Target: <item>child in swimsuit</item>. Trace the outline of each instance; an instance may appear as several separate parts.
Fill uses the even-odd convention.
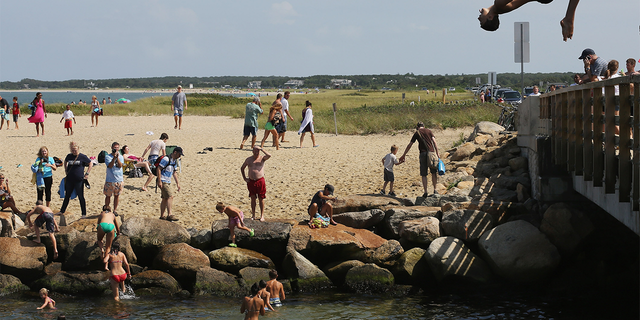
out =
[[[231,206],[226,206],[221,202],[217,202],[216,209],[221,213],[225,213],[229,218],[229,224],[228,226],[230,230],[231,242],[229,245],[231,247],[237,247],[235,240],[235,236],[234,229],[237,224],[238,228],[249,232],[252,238],[255,234],[254,229],[250,229],[246,227],[243,221],[244,217],[243,212],[239,209],[235,207]]]
[[[44,304],[36,309],[45,309],[43,308],[48,307],[51,309],[56,309],[55,304],[56,302],[48,296],[48,291],[46,288],[42,288],[39,292],[41,298],[44,299]]]
[[[125,291],[124,281],[130,276],[130,268],[126,257],[124,253],[120,252],[120,244],[116,242],[112,245],[111,250],[107,255],[104,260],[105,263],[109,263],[111,272],[111,275],[109,279],[111,287],[113,294],[114,300],[119,301],[119,290]],[[126,273],[123,267],[124,265],[126,268]]]
[[[118,222],[114,214],[112,213],[109,205],[104,205],[103,210],[98,217],[97,226],[97,243],[103,253],[102,259],[104,259],[110,251],[114,239],[120,232]],[[105,249],[102,240],[105,236],[106,234],[106,251]],[[105,262],[105,270],[108,270],[108,266]]]
[[[265,311],[271,310],[269,311],[275,311],[275,309],[270,305],[271,297],[270,292],[266,290],[267,285],[265,281],[260,279],[259,284],[260,291],[258,292],[258,296],[263,299],[263,300],[265,304],[264,310],[265,308]]]
[[[41,243],[40,236],[40,228],[46,224],[46,229],[49,233],[50,238],[53,246],[54,256],[53,258],[54,260],[58,258],[57,244],[54,232],[60,232],[59,227],[53,216],[52,210],[48,207],[44,206],[42,200],[37,200],[36,205],[33,210],[28,211],[25,220],[28,222],[29,228],[33,228],[35,222],[35,238],[34,242]],[[34,214],[38,215],[34,222],[31,221],[30,216]]]
[[[281,299],[284,300],[285,298],[285,294],[283,286],[280,282],[276,280],[278,278],[278,274],[276,270],[272,269],[269,273],[270,280],[266,282],[266,289],[270,294],[269,303],[273,306],[278,307],[282,306]]]

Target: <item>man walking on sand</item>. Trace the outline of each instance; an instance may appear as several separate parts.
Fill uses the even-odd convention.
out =
[[[245,119],[243,133],[243,139],[239,149],[243,149],[244,144],[250,135],[252,135],[252,139],[251,146],[253,148],[255,147],[256,137],[258,126],[258,120],[257,122],[258,115],[263,113],[261,106],[260,98],[254,95],[253,100],[254,101],[247,104],[245,110]]]
[[[291,119],[291,121],[295,121],[294,120],[289,111],[289,105],[288,100],[290,96],[290,92],[285,90],[284,95],[281,99],[282,109],[282,115],[284,119],[284,120],[281,124],[276,127],[276,129],[279,135],[280,141],[281,142],[289,142],[284,140],[285,135],[287,128],[287,118]]]
[[[256,198],[258,198],[261,213],[260,217],[260,221],[265,221],[264,216],[264,200],[266,193],[266,188],[264,176],[264,164],[271,156],[270,154],[260,147],[255,146],[253,149],[253,155],[247,158],[241,167],[241,172],[244,180],[247,184],[251,201],[252,219],[255,220]],[[245,174],[245,168],[249,166],[248,173],[248,178]],[[264,156],[260,155],[260,151],[264,152]]]
[[[183,112],[187,109],[187,100],[184,92],[183,94],[181,84],[177,88],[177,92],[173,94],[171,108],[174,114],[174,118],[175,124],[174,129],[181,129],[182,123]]]
[[[427,177],[429,170],[431,173],[434,190],[434,194],[436,194],[437,174],[437,167],[439,159],[439,154],[436,140],[431,130],[425,128],[423,122],[418,122],[416,126],[416,130],[409,144],[406,148],[403,154],[399,159],[399,163],[404,163],[406,155],[416,140],[418,141],[420,154],[419,158],[420,164],[420,174],[424,191],[423,198],[428,196],[427,188],[428,184]]]

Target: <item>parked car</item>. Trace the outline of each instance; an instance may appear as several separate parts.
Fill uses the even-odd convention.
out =
[[[522,102],[522,98],[521,94],[517,91],[513,90],[507,90],[509,91],[504,91],[501,98],[505,103],[518,104]]]
[[[524,90],[523,98],[524,98],[528,97],[532,92],[533,94],[533,87],[525,87]]]
[[[495,90],[494,89],[495,93],[493,95],[493,99],[497,102],[504,102],[501,100],[504,93],[504,92],[512,90],[514,90],[508,87],[506,88],[502,88]]]

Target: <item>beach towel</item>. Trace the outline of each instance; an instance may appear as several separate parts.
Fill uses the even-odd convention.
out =
[[[61,181],[58,192],[60,194],[60,198],[63,199],[65,198],[65,179],[67,178],[63,178]],[[76,191],[74,190],[71,195],[70,198],[71,201],[77,197]]]

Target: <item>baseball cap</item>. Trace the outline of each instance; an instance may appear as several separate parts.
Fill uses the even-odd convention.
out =
[[[174,152],[178,152],[181,156],[185,155],[183,153],[183,149],[180,147],[175,147],[173,151]]]
[[[180,85],[178,85],[177,88],[182,88],[182,86]]]
[[[595,51],[593,49],[587,48],[583,50],[581,56],[577,59],[581,60],[585,59],[588,55],[595,55]]]
[[[325,190],[326,188],[328,192],[329,191],[330,194],[333,194],[334,190],[334,186],[333,186],[329,184],[325,185]]]

